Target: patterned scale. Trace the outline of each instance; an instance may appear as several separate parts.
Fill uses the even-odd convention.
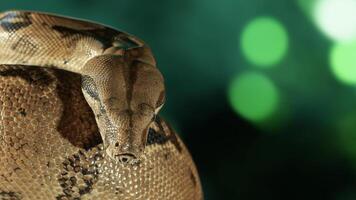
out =
[[[165,121],[157,117],[157,129],[149,130],[148,144],[139,163],[134,165],[124,165],[109,158],[103,149],[101,138],[92,112],[84,98],[80,89],[81,80],[79,75],[61,70],[33,67],[1,65],[0,70],[0,191],[0,200],[22,200],[62,199],[75,200],[83,199],[158,200],[203,200],[200,182],[197,171],[189,153],[182,142]]]

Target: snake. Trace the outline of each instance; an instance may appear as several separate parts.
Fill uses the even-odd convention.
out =
[[[43,12],[12,10],[0,13],[0,200],[64,199],[71,200],[87,199],[154,200],[203,200],[203,194],[198,172],[190,153],[176,132],[158,113],[165,102],[165,87],[163,75],[159,70],[151,49],[146,43],[137,37],[109,26],[90,21]]]

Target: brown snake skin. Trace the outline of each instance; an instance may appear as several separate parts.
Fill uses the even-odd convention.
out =
[[[0,186],[0,200],[84,199],[155,200],[202,200],[203,196],[198,173],[189,153],[180,139],[163,119],[155,115],[150,122],[146,120],[147,110],[142,115],[136,114],[142,112],[134,105],[141,105],[143,100],[146,105],[154,107],[156,115],[162,104],[162,89],[159,84],[160,79],[159,72],[155,71],[155,63],[149,50],[138,38],[95,24],[41,13],[20,11],[11,11],[0,14]],[[127,65],[120,65],[113,80],[122,81],[126,93],[109,93],[106,86],[101,92],[100,79],[95,76],[95,68],[84,68],[93,57],[107,54],[123,56]],[[113,109],[105,104],[105,95],[111,96],[120,95],[127,97],[120,105],[132,105],[127,107],[123,106]],[[110,110],[130,110],[129,126],[123,130],[114,123],[127,123],[121,115],[111,118]],[[98,100],[90,100],[88,95],[93,95],[85,88],[87,79],[84,75],[93,78],[98,90]],[[135,131],[142,132],[144,150],[135,150]],[[137,72],[135,81],[127,81],[127,77],[132,75],[124,71],[132,68]],[[102,125],[99,116],[114,124]],[[115,37],[114,47],[109,44],[110,37]],[[134,44],[140,48],[131,48],[126,46]],[[119,142],[119,146],[112,146],[114,140]],[[97,110],[96,105],[105,107]],[[133,85],[124,85],[129,82]],[[54,25],[58,30],[54,31]]]

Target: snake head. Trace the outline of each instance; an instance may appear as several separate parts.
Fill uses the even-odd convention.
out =
[[[146,144],[149,128],[154,124],[154,120],[160,109],[163,106],[165,97],[163,77],[156,67],[143,62],[133,62],[128,66],[119,59],[103,62],[99,62],[93,63],[102,67],[113,66],[104,80],[102,76],[82,76],[82,90],[85,98],[95,115],[97,124],[107,153],[111,158],[123,163],[130,163],[139,159],[144,151]]]

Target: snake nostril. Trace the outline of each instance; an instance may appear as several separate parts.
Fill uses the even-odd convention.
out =
[[[119,145],[119,143],[117,141],[115,144],[115,147],[118,147]]]

